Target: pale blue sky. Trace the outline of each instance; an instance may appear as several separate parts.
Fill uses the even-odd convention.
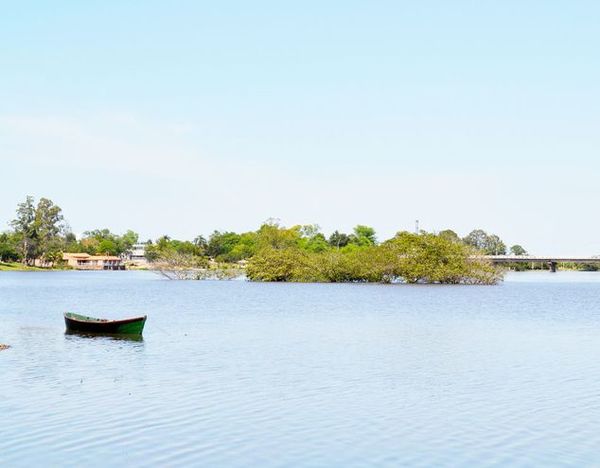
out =
[[[361,223],[375,226],[381,238],[412,227],[417,217],[426,230],[454,229],[463,235],[477,226],[498,234],[509,243],[520,242],[533,253],[600,254],[600,221],[596,214],[600,193],[600,3],[589,1],[311,1],[297,2],[255,1],[54,1],[7,2],[0,18],[0,224],[6,228],[17,204],[28,194],[50,197],[62,207],[75,233],[103,226],[119,232],[132,228],[146,238],[168,233],[173,237],[190,238],[213,229],[251,230],[270,217],[280,218],[284,224],[317,223],[327,232]]]

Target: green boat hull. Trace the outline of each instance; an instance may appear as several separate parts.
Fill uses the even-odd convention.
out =
[[[67,313],[64,315],[67,331],[72,332],[98,334],[138,335],[142,334],[147,316],[143,316],[120,320],[112,320],[95,318],[72,313]]]

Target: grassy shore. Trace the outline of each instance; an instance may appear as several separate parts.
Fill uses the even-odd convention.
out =
[[[28,266],[18,262],[10,262],[8,263],[4,262],[0,262],[0,271],[48,271],[56,268],[44,268],[32,266]]]
[[[61,264],[50,267],[43,267],[31,266],[25,265],[19,262],[0,262],[0,271],[46,271],[69,270],[74,269],[65,264]],[[127,270],[147,270],[150,268],[147,266],[138,266],[127,264]]]

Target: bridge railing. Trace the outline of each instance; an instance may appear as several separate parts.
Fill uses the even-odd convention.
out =
[[[596,256],[547,256],[527,255],[523,256],[505,255],[484,255],[477,257],[488,260],[494,263],[536,263],[543,262],[548,263],[552,262],[559,263],[600,263],[600,257]]]

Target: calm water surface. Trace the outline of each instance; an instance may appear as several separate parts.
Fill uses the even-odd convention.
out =
[[[600,275],[583,273],[528,273],[509,276],[504,284],[494,287],[304,284],[256,284],[245,282],[170,282],[146,272],[44,272],[40,273],[0,273],[0,341],[13,347],[0,353],[0,465],[5,466],[252,466],[315,466],[600,465]],[[143,342],[65,336],[62,314],[65,310],[114,317],[149,314]]]

